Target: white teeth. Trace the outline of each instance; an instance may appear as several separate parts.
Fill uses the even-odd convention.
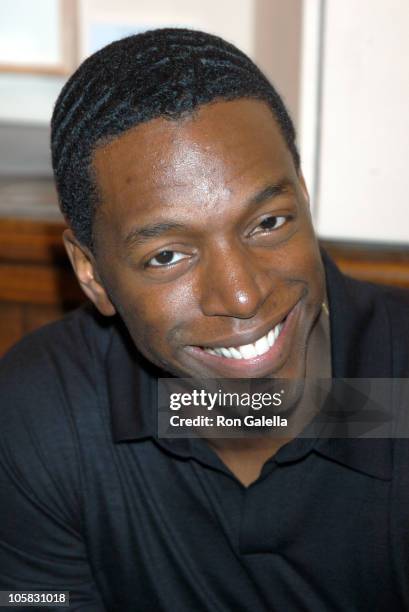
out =
[[[258,355],[260,356],[268,351],[270,347],[269,345],[268,338],[269,337],[265,336],[256,341],[255,346]]]
[[[274,328],[274,332],[275,340],[277,339],[280,333],[283,326],[283,325],[284,324],[280,323]]]
[[[210,349],[212,348],[205,348],[204,350],[212,355],[216,355],[231,359],[250,359],[264,354],[272,347],[279,336],[284,325],[284,323],[279,323],[263,337],[259,339],[254,343],[245,345],[238,347],[231,347],[225,348],[225,347]]]
[[[249,359],[257,356],[257,351],[254,345],[255,344],[249,344],[239,347],[238,349],[244,359]]]

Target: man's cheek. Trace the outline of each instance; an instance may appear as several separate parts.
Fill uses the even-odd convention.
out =
[[[170,319],[159,309],[155,308],[154,302],[151,304],[139,303],[137,307],[128,309],[125,322],[137,347],[146,357],[151,358],[155,355],[157,358],[162,355],[166,355],[172,353],[172,347],[169,342],[169,331],[175,323],[174,319]]]
[[[286,257],[283,258],[283,268],[281,272],[286,278],[298,279],[308,285],[309,293],[321,292],[323,288],[324,278],[324,271],[318,247],[308,241],[306,237],[300,238],[295,248],[289,249]]]

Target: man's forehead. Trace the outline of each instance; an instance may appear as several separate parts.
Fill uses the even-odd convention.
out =
[[[226,101],[209,104],[200,108],[193,116],[170,121],[162,118],[157,118],[136,127],[96,150],[93,163],[98,183],[103,195],[111,197],[124,191],[127,187],[137,188],[139,195],[171,186],[176,190],[191,189],[193,181],[196,189],[202,181],[204,189],[214,188],[222,174],[225,185],[238,179],[256,164],[291,164],[291,156],[269,107],[262,101],[241,99],[234,101]]]

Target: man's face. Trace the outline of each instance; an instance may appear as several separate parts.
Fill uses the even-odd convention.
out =
[[[97,150],[94,156],[94,169],[102,200],[95,221],[95,262],[101,283],[127,326],[136,346],[145,357],[167,372],[180,377],[267,377],[296,378],[305,376],[306,345],[324,299],[324,277],[322,264],[311,222],[306,190],[270,109],[260,101],[241,100],[203,105],[193,117],[172,121],[157,119],[141,125]]]

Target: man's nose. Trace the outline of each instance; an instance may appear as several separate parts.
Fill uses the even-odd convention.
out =
[[[228,316],[240,318],[251,318],[255,316],[273,289],[274,282],[271,277],[271,270],[262,267],[260,261],[255,254],[251,255],[243,250],[236,249],[212,254],[203,270],[200,295],[202,312],[208,316]]]

